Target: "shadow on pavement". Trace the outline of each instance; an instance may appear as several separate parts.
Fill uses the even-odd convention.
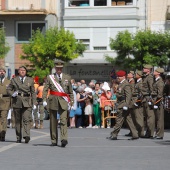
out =
[[[167,140],[163,141],[156,141],[155,143],[162,145],[170,145],[170,140]]]

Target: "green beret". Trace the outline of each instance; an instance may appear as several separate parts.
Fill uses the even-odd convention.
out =
[[[144,75],[143,74],[143,72],[139,70],[137,70],[136,73],[137,74],[140,76]]]
[[[146,64],[142,66],[145,67],[143,68],[149,69],[153,68],[153,66],[148,64]]]
[[[157,68],[155,71],[159,73],[163,73],[164,71],[164,69],[162,68]]]
[[[128,72],[134,75],[136,73],[134,71],[130,71]]]

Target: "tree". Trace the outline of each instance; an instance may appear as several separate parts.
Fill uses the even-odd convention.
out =
[[[5,56],[8,52],[10,49],[10,48],[6,42],[5,39],[5,32],[3,28],[0,28],[0,57],[1,59],[5,57]]]
[[[83,53],[85,49],[85,45],[81,42],[77,42],[75,38],[74,34],[69,31],[64,30],[63,28],[59,29],[56,27],[48,29],[45,33],[46,34],[42,34],[40,30],[34,31],[33,35],[28,44],[24,44],[23,43],[22,48],[24,55],[21,55],[21,58],[24,59],[29,60],[31,64],[29,66],[34,69],[30,73],[31,76],[38,75],[36,76],[44,77],[51,72],[51,70],[54,66],[54,59],[59,59],[64,61],[67,62],[71,60],[76,58]]]
[[[169,31],[162,33],[164,32],[157,32],[149,30],[145,30],[145,31],[141,30],[139,31],[135,34],[130,33],[126,30],[127,31],[119,32],[114,40],[111,37],[110,44],[111,49],[116,51],[117,55],[117,57],[113,59],[112,57],[108,56],[106,56],[106,60],[114,64],[119,65],[124,68],[139,69],[144,65],[142,64],[150,64],[154,66],[163,66],[167,65],[168,61],[168,59],[170,56],[170,48],[169,50],[170,44],[170,33]]]

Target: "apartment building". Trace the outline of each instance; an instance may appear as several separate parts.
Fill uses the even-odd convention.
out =
[[[22,43],[27,43],[29,38],[31,37],[32,30],[36,30],[38,27],[43,32],[51,26],[56,26],[54,25],[62,26],[67,30],[72,31],[78,41],[82,41],[86,46],[86,50],[83,55],[67,64],[65,71],[77,80],[84,79],[88,81],[95,79],[103,81],[109,79],[109,74],[113,67],[105,59],[105,55],[116,57],[116,53],[110,49],[109,42],[110,44],[110,38],[114,38],[119,31],[128,30],[134,33],[139,29],[145,29],[147,26],[147,19],[146,0],[126,0],[122,1],[116,0],[35,0],[0,0],[0,26],[5,26],[7,41],[10,45],[11,49],[7,56],[3,61],[8,69],[8,73],[11,75],[15,73],[19,65],[23,64],[27,61],[20,60],[18,56],[22,53],[21,46]],[[114,66],[114,68],[118,68],[118,66]]]
[[[114,51],[110,49],[109,42],[110,44],[110,38],[114,38],[119,31],[129,30],[130,32],[135,33],[139,29],[146,29],[146,4],[144,0],[125,0],[123,1],[115,0],[66,0],[63,3],[63,21],[62,23],[65,29],[74,32],[75,36],[78,41],[83,41],[86,46],[86,50],[83,55],[72,61],[67,67],[67,72],[72,75],[72,77],[78,80],[83,77],[87,80],[93,79],[104,80],[109,78],[109,72],[112,70],[113,66],[106,62],[105,55],[107,55],[115,57],[116,55]],[[114,68],[119,68],[115,65]]]
[[[32,30],[36,30],[38,28],[43,32],[51,26],[54,27],[52,26],[58,25],[57,15],[58,16],[60,15],[57,13],[58,9],[57,2],[56,0],[0,0],[0,26],[5,28],[6,36],[7,41],[11,49],[4,60],[0,60],[0,63],[4,64],[7,68],[8,72],[7,73],[9,77],[17,72],[17,68],[21,65],[26,63],[28,61],[20,60],[19,55],[22,53],[21,46],[23,43],[27,43],[32,34]]]
[[[169,30],[170,28],[170,0],[164,0],[158,1],[152,0],[148,0],[147,3],[148,20],[147,21],[148,28],[151,28],[149,29],[157,31],[164,30]]]

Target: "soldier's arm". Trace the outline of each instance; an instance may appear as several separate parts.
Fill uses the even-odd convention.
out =
[[[13,78],[10,82],[10,83],[7,88],[7,91],[8,95],[13,96],[11,95],[15,92],[14,91]]]
[[[150,91],[150,95],[153,91],[153,80],[154,82],[153,76],[149,76],[148,79],[147,83],[148,82],[149,89]]]
[[[32,98],[32,102],[34,106],[36,103],[36,94],[35,93],[34,82],[32,78],[30,89],[30,91]]]
[[[131,85],[126,85],[124,90],[125,94],[125,106],[129,107],[131,100],[132,96],[132,92],[130,86]]]
[[[48,75],[47,80],[44,86],[43,91],[43,96],[42,94],[43,101],[47,101],[47,95],[48,97],[47,93],[48,95],[48,91],[50,87],[50,79]]]
[[[159,99],[163,97],[164,84],[165,83],[161,82],[158,84],[158,88],[157,99]]]

